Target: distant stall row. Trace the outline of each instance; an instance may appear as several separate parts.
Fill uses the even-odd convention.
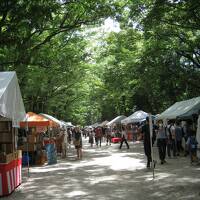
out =
[[[196,97],[191,99],[178,102],[175,103],[163,112],[161,114],[153,115],[152,114],[152,118],[154,121],[163,120],[164,124],[166,124],[168,120],[178,121],[182,121],[190,123],[197,132],[196,136],[199,143],[200,145],[200,116],[199,118],[200,110],[200,97]],[[105,121],[101,123],[96,123],[88,127],[94,128],[99,127],[109,127],[111,128],[120,130],[122,125],[126,125],[128,128],[131,124],[138,123],[143,123],[146,119],[146,117],[150,115],[149,114],[141,110],[134,112],[133,114],[128,117],[124,116],[125,115],[118,116],[110,121],[111,122]]]
[[[153,119],[160,120],[192,120],[199,115],[200,111],[200,97],[196,97],[191,99],[178,102],[177,102],[160,114],[155,115],[152,115]],[[133,114],[128,117],[124,116],[125,115],[118,116],[109,122],[107,121],[105,121],[101,123],[96,123],[90,126],[90,127],[94,127],[111,126],[114,124],[129,124],[134,123],[141,122],[145,121],[147,116],[149,116],[149,114],[141,110],[133,113]]]

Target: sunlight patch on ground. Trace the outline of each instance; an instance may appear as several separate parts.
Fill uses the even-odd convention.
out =
[[[110,175],[108,176],[94,177],[88,178],[88,182],[89,180],[91,185],[97,184],[101,182],[105,182],[112,181],[110,182],[117,180],[119,180],[119,177],[116,175],[111,175],[113,176]]]
[[[71,198],[78,196],[86,195],[88,193],[81,191],[80,191],[76,190],[78,191],[73,191],[64,195],[65,196]]]
[[[51,167],[53,168],[44,168],[46,167],[40,168],[31,168],[30,172],[33,173],[40,173],[51,172],[61,170],[66,170],[66,167],[58,168],[54,166]]]
[[[109,169],[116,170],[136,170],[145,168],[145,164],[140,162],[142,161],[139,159],[127,157],[122,156],[124,155],[118,154],[117,154],[104,158],[96,158],[94,159],[94,163],[96,163],[96,165],[103,166],[107,166],[111,168]]]
[[[109,154],[109,152],[107,157],[94,158],[90,160],[92,161],[83,161],[71,164],[65,166],[64,164],[62,167],[61,167],[57,165],[38,167],[31,168],[30,172],[33,173],[40,173],[51,172],[60,170],[73,169],[94,166],[104,166],[116,171],[117,170],[126,170],[133,171],[145,168],[145,163],[141,162],[144,160],[130,157],[133,153],[128,152],[126,153],[124,153],[120,152],[121,153]],[[137,155],[137,153],[135,153],[133,154]]]

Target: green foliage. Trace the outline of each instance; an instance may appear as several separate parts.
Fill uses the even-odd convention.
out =
[[[17,71],[21,89],[27,111],[42,112],[48,113],[64,120],[82,124],[91,124],[97,121],[109,120],[118,115],[123,114],[127,115],[132,113],[133,109],[141,109],[148,112],[159,113],[176,101],[197,96],[200,92],[200,45],[200,4],[194,0],[175,0],[171,1],[151,0],[97,0],[84,0],[80,1],[68,0],[27,1],[23,0],[1,0],[0,5],[0,71],[13,70]],[[121,31],[117,33],[113,32],[109,34],[101,31],[100,24],[109,16],[120,23]]]
[[[136,1],[128,1],[124,10],[124,14],[121,20],[121,27],[122,29],[120,33],[111,33],[107,40],[107,45],[104,52],[100,56],[99,60],[106,60],[105,69],[103,78],[106,91],[104,97],[108,106],[101,104],[102,108],[106,108],[113,117],[118,114],[130,114],[133,109],[142,109],[148,112],[157,113],[161,112],[170,105],[177,101],[194,97],[199,95],[199,88],[200,76],[199,71],[200,65],[199,42],[200,38],[199,31],[199,15],[200,7],[198,3],[192,0],[182,1],[162,1],[158,0],[154,1],[151,0],[147,1],[140,0]],[[109,119],[110,114],[104,113]]]

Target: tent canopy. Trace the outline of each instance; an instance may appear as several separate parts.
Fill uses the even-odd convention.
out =
[[[126,116],[122,115],[120,116],[118,116],[106,124],[108,126],[110,126],[114,124],[120,124],[122,120],[126,118]]]
[[[28,112],[26,115],[26,121],[20,122],[20,127],[27,127],[25,126],[31,127],[46,126],[50,126],[51,122],[51,121],[47,119],[40,115],[38,115],[32,112]]]
[[[66,122],[62,120],[59,121],[63,124],[63,126],[67,128],[71,127],[75,127],[74,126],[71,122]]]
[[[41,113],[39,115],[43,116],[44,117],[49,120],[53,121],[55,123],[51,125],[53,126],[51,127],[62,127],[64,125],[61,121],[50,115]]]
[[[96,123],[91,125],[94,129],[95,128],[99,126],[99,123]]]
[[[102,127],[106,126],[106,123],[107,125],[109,121],[106,120],[104,121],[97,126]]]
[[[0,72],[0,116],[7,118],[11,120],[12,120],[13,126],[18,127],[19,127],[20,120],[21,121],[25,120],[26,115],[22,98],[19,86],[17,77],[16,72]]]
[[[139,111],[137,111],[133,113],[133,114],[126,118],[121,121],[123,124],[135,123],[136,122],[141,122],[145,120],[146,120],[146,118],[148,115],[149,114],[141,110]]]
[[[198,112],[200,109],[200,97],[196,97],[188,100],[177,102],[170,107],[158,116],[158,119],[174,119],[178,118],[183,119],[191,118],[193,114],[198,114]]]

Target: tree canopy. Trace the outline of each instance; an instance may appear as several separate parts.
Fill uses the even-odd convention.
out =
[[[161,112],[170,105],[176,101],[198,96],[200,91],[200,46],[200,4],[194,0],[139,0],[135,1],[127,0],[100,0],[96,1],[90,0],[77,1],[73,0],[49,0],[45,1],[3,0],[0,3],[0,71],[13,70],[17,72],[24,101],[27,111],[42,112],[48,113],[65,120],[81,124],[90,124],[97,121],[109,120],[120,114],[130,115],[134,110],[140,109],[156,114]],[[107,17],[120,25],[120,32],[103,30],[102,25]]]

